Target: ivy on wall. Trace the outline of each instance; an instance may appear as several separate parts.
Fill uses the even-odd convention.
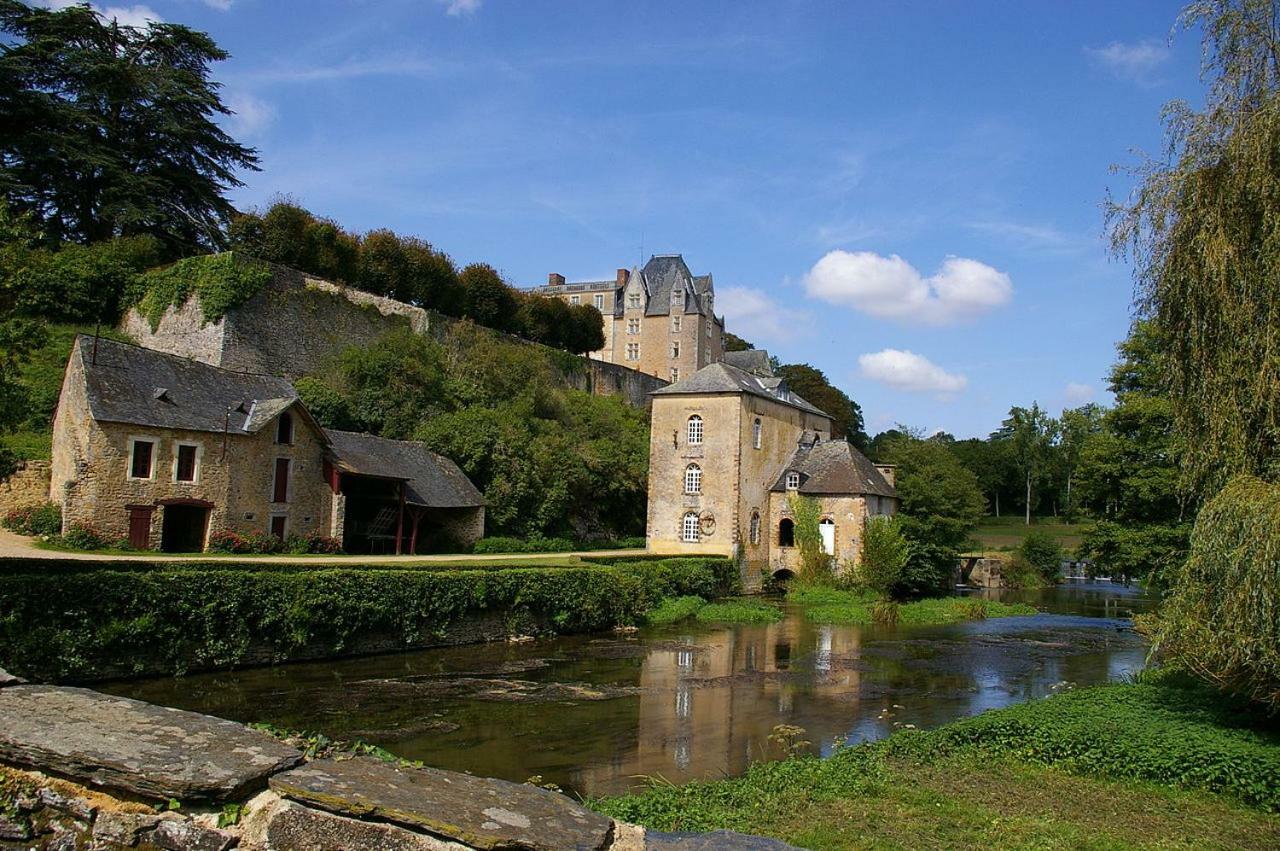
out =
[[[193,295],[199,295],[204,324],[217,322],[231,309],[243,304],[266,288],[274,274],[268,264],[233,252],[190,257],[139,276],[139,295],[136,302],[138,309],[148,320],[153,331],[157,329],[166,309],[170,307],[179,308]]]

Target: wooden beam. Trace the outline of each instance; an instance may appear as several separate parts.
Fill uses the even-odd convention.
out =
[[[395,555],[402,555],[402,540],[404,523],[405,503],[405,486],[404,482],[400,482],[398,492],[398,507],[396,535]]]

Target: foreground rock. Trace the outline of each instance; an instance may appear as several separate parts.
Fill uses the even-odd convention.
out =
[[[7,686],[17,685],[25,683],[26,681],[20,678],[10,674],[2,668],[0,668],[0,688],[3,688]]]
[[[269,736],[230,721],[74,688],[17,684],[0,690],[0,761],[61,775],[94,787],[102,787],[149,800],[220,801],[241,797],[265,785],[267,776],[297,764],[302,754]]]
[[[319,760],[271,778],[269,787],[280,796],[343,816],[388,823],[479,849],[529,849],[533,851],[593,851],[607,847],[612,839],[613,821],[579,806],[566,797],[536,787],[424,768],[403,767],[367,757],[340,761]]]

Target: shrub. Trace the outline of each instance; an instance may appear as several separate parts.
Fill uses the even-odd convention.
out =
[[[821,509],[820,503],[814,498],[800,495],[797,491],[788,495],[788,507],[794,522],[794,541],[799,552],[800,564],[800,574],[803,580],[810,583],[830,584],[834,581],[832,557],[823,551],[820,529]]]
[[[477,554],[543,553],[560,552],[572,552],[575,548],[574,542],[564,538],[537,538],[523,539],[505,536],[493,536],[478,540],[471,551]]]
[[[343,552],[342,544],[336,539],[313,531],[303,536],[295,535],[290,535],[284,545],[284,550],[292,554],[339,554]]]
[[[644,617],[647,623],[654,625],[665,625],[675,623],[691,617],[707,604],[703,598],[696,596],[681,596],[683,597],[665,599],[655,608],[646,613]]]
[[[1052,581],[1058,576],[1063,558],[1063,551],[1058,540],[1044,530],[1034,529],[1024,539],[1018,550],[1018,555],[1038,572],[1045,580]]]
[[[61,542],[68,547],[81,550],[96,550],[108,548],[113,542],[95,527],[87,523],[77,522],[72,524],[68,530],[61,538]]]
[[[783,619],[783,612],[776,606],[762,600],[751,598],[736,598],[706,605],[699,610],[696,616],[699,621],[719,623],[773,623]]]
[[[1040,570],[1033,565],[1020,553],[1015,553],[1003,561],[1001,572],[1002,580],[1007,587],[1024,589],[1029,588],[1042,588],[1050,584],[1044,577]]]
[[[289,544],[277,536],[257,531],[244,535],[228,530],[220,530],[211,534],[208,543],[208,551],[215,552],[237,554],[278,554],[286,551],[294,553],[321,552],[341,552],[340,546],[335,550],[312,550],[304,548],[294,549],[290,548],[290,543],[294,541],[300,542],[299,546],[310,540],[311,535],[306,538],[291,537]],[[327,541],[332,540],[318,535],[313,536]]]
[[[61,509],[56,503],[47,502],[13,509],[4,516],[2,524],[5,528],[22,535],[33,536],[56,536],[60,534],[62,522]]]
[[[870,607],[870,618],[873,623],[883,626],[895,626],[899,623],[901,615],[899,603],[888,600],[877,600]]]
[[[909,557],[909,545],[902,533],[898,523],[892,516],[876,516],[865,519],[861,561],[858,570],[858,577],[863,586],[883,597],[887,598],[900,579]]]

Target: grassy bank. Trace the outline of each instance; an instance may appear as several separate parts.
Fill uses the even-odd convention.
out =
[[[1072,551],[1078,546],[1092,525],[1088,521],[1072,524],[1053,517],[1033,517],[1030,527],[1024,523],[1025,519],[1022,515],[1007,515],[1000,517],[984,517],[970,535],[976,545],[974,551],[1009,551],[1017,548],[1031,530],[1045,531],[1056,539],[1064,550]]]
[[[901,733],[881,742],[843,748],[827,760],[809,757],[755,765],[741,778],[674,786],[662,783],[643,793],[593,802],[604,813],[662,829],[732,829],[775,836],[807,848],[1165,847],[1274,848],[1280,840],[1280,737],[1273,724],[1202,686],[1167,677],[1141,683],[1095,687],[991,712],[930,731]]]
[[[737,566],[721,558],[688,558],[558,567],[535,566],[481,569],[410,569],[380,566],[362,568],[248,563],[156,564],[30,561],[0,573],[0,668],[37,680],[83,680],[135,674],[165,674],[474,641],[506,635],[586,632],[636,623],[663,599],[691,595],[712,599],[737,590]]]
[[[1025,604],[1009,604],[969,597],[926,598],[908,603],[888,604],[893,623],[915,626],[944,624],[968,620],[1036,614],[1035,608]],[[870,592],[848,591],[820,586],[799,586],[788,591],[787,601],[803,606],[806,618],[816,623],[827,624],[866,624],[877,622],[877,613],[884,617],[884,603],[877,611],[877,597]]]

